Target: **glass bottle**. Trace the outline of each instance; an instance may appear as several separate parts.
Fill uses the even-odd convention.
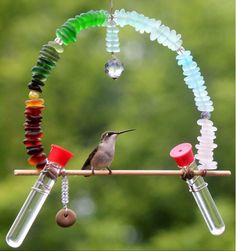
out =
[[[63,148],[56,145],[52,145],[51,150],[48,156],[47,163],[32,188],[29,194],[17,216],[8,233],[6,237],[6,241],[9,246],[16,248],[20,246],[24,240],[33,223],[41,209],[48,196],[58,177],[61,171],[61,168],[63,168],[72,156],[72,153]]]
[[[188,179],[187,177],[186,181],[193,196],[207,225],[211,234],[216,235],[220,235],[224,232],[225,228],[224,222],[210,193],[208,189],[208,185],[201,176],[194,176]],[[170,155],[176,161],[178,166],[185,169],[190,171],[199,170],[193,156],[192,148],[191,144],[187,143],[182,144],[178,145],[171,150]]]

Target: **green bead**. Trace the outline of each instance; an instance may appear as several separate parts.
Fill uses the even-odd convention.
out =
[[[65,23],[62,27],[63,30],[67,35],[70,40],[71,41],[75,42],[76,41],[76,37],[77,35],[76,31],[74,27],[68,23]]]
[[[58,28],[56,31],[56,36],[62,40],[64,44],[64,45],[68,45],[70,42],[66,34],[62,32],[62,28]]]
[[[39,61],[40,62],[47,65],[52,68],[54,68],[56,66],[55,62],[54,62],[46,57],[42,55],[40,55],[37,62]]]
[[[52,71],[51,70],[53,67],[50,65],[49,65],[42,61],[38,59],[37,62],[37,64],[36,65],[42,68],[43,68],[48,71]]]
[[[67,20],[66,23],[56,30],[56,36],[62,40],[65,45],[67,45],[72,42],[75,42],[76,40],[77,35],[79,34],[81,30],[89,28],[94,27],[104,26],[106,23],[108,18],[108,14],[107,12],[102,10],[100,11],[93,11],[93,10],[86,13],[83,13]]]
[[[33,73],[32,75],[33,79],[36,79],[41,81],[44,82],[48,79],[47,78],[45,75],[37,73]]]
[[[32,73],[35,74],[44,75],[42,76],[48,77],[50,71],[49,71],[42,67],[38,66],[34,66],[32,69]]]
[[[58,58],[60,58],[58,53],[57,52],[53,47],[48,45],[44,45],[41,51],[47,52],[47,53],[51,55],[51,57],[56,61],[60,59]]]
[[[77,33],[86,28],[86,22],[85,18],[82,17],[84,16],[79,15],[81,16],[75,16],[77,17],[76,22],[76,29]]]
[[[47,57],[45,58],[52,60],[50,61],[56,62],[58,60],[55,56],[54,58],[54,55],[50,53],[50,52],[45,49],[40,51],[40,56],[42,56]]]
[[[59,44],[54,41],[51,41],[47,43],[52,47],[59,53],[63,53],[64,51],[64,50],[63,46]]]

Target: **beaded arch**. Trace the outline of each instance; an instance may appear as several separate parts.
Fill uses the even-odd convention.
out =
[[[202,127],[200,131],[201,135],[197,138],[200,143],[195,146],[198,150],[195,157],[199,162],[199,169],[217,169],[217,163],[213,159],[213,151],[217,146],[214,142],[216,128],[210,118],[210,113],[214,110],[213,103],[210,98],[207,91],[204,79],[196,62],[194,61],[190,51],[183,48],[180,34],[161,23],[161,21],[153,18],[149,18],[134,11],[127,11],[123,10],[116,10],[112,15],[105,10],[93,11],[83,13],[67,20],[63,25],[56,30],[56,37],[54,41],[50,41],[41,48],[36,64],[32,69],[32,77],[31,81],[28,85],[29,91],[29,100],[25,100],[25,125],[24,123],[25,137],[24,142],[28,156],[29,154],[28,163],[31,165],[35,165],[37,169],[42,170],[46,163],[46,156],[41,140],[43,133],[41,129],[42,115],[44,108],[44,99],[41,98],[42,88],[45,84],[47,78],[56,64],[64,50],[64,46],[77,41],[77,36],[82,30],[95,27],[106,27],[107,31],[106,38],[106,50],[113,54],[120,51],[118,34],[119,30],[118,26],[122,28],[127,25],[133,27],[137,32],[150,34],[150,41],[156,41],[164,46],[177,53],[176,59],[178,64],[182,67],[185,82],[189,89],[192,89],[196,106],[201,113],[200,118],[196,123]]]

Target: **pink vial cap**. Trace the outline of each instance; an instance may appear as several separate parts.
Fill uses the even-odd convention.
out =
[[[192,145],[189,143],[183,143],[174,147],[170,152],[170,157],[171,157],[176,161],[177,165],[181,167],[190,165],[194,160],[194,157],[192,149]]]
[[[69,151],[57,145],[52,144],[50,152],[48,156],[48,160],[54,162],[58,164],[62,167],[64,167],[67,163],[69,160],[69,159],[73,157],[73,154]]]

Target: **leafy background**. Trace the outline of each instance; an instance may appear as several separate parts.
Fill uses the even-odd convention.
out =
[[[232,177],[206,178],[211,192],[226,224],[225,234],[217,237],[210,234],[185,183],[176,177],[94,177],[86,179],[82,177],[70,177],[70,206],[78,213],[78,221],[72,228],[62,229],[55,224],[54,216],[61,207],[60,198],[60,180],[55,186],[25,240],[19,250],[225,250],[234,250],[235,245],[234,232],[235,221],[234,206],[234,67],[234,0],[228,0],[175,0],[131,1],[117,0],[114,7],[118,9],[135,10],[149,17],[160,19],[165,24],[182,34],[185,48],[190,49],[206,80],[209,93],[214,102],[215,108],[212,118],[218,129],[216,142],[219,146],[215,152],[215,158],[219,164],[219,169],[231,169]],[[79,169],[89,153],[97,143],[102,132],[109,129],[116,130],[131,128],[137,128],[136,132],[121,136],[118,140],[113,169],[175,169],[176,165],[169,157],[169,150],[179,143],[188,142],[196,145],[200,127],[195,123],[200,116],[195,107],[192,94],[185,86],[181,70],[176,63],[175,54],[155,42],[151,42],[146,34],[142,36],[127,26],[120,33],[121,52],[119,57],[125,66],[125,72],[119,80],[113,81],[104,74],[104,64],[111,57],[105,50],[105,28],[80,32],[78,43],[67,46],[56,68],[48,79],[43,95],[46,101],[43,124],[45,152],[48,152],[52,143],[60,145],[72,151],[75,155],[68,168]],[[5,236],[34,182],[37,177],[13,177],[13,169],[29,168],[26,162],[27,157],[22,142],[23,137],[24,101],[28,96],[27,84],[31,78],[30,69],[34,65],[41,46],[55,37],[55,29],[69,18],[92,9],[109,9],[109,1],[37,0],[0,0],[0,82],[1,86],[0,99],[0,154],[1,160],[0,199],[0,250],[11,250],[5,242]]]

